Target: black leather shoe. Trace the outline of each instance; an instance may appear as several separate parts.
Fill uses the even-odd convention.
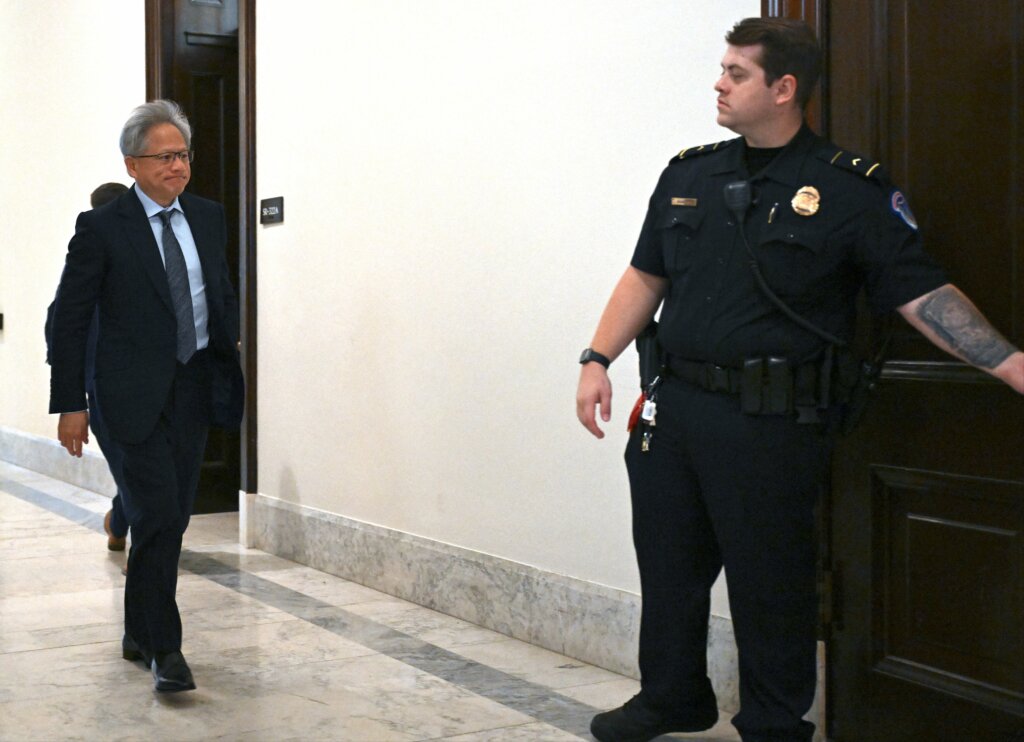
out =
[[[156,653],[151,662],[151,667],[155,682],[155,691],[160,692],[176,692],[190,690],[194,690],[196,686],[190,669],[180,651],[166,653]]]
[[[663,734],[678,732],[696,732],[708,730],[718,722],[718,709],[710,708],[705,712],[683,715],[663,713],[646,706],[638,694],[618,708],[596,715],[591,722],[591,732],[595,738],[601,742],[647,742]]]
[[[140,660],[149,667],[151,660],[147,653],[127,634],[124,634],[122,640],[122,655],[125,660],[133,661]]]

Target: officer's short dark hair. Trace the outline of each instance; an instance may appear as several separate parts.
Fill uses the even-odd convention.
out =
[[[745,46],[762,45],[762,53],[759,62],[765,73],[766,84],[770,85],[786,74],[792,74],[797,81],[796,99],[801,108],[806,107],[820,75],[822,60],[821,48],[812,29],[802,21],[779,18],[748,18],[738,22],[726,36],[726,43],[735,46]]]
[[[114,199],[129,189],[123,183],[113,182],[109,182],[101,185],[92,192],[90,198],[90,203],[92,208],[96,208]]]

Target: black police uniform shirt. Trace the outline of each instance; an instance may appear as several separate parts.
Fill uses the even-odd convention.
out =
[[[722,188],[737,180],[750,179],[753,201],[744,221],[746,237],[769,287],[798,314],[842,339],[853,339],[857,294],[863,285],[872,311],[886,313],[949,282],[942,270],[922,249],[914,218],[902,194],[894,188],[877,163],[842,149],[817,136],[806,125],[761,172],[749,176],[745,163],[746,143],[740,138],[683,151],[667,165],[652,196],[631,265],[638,270],[670,279],[660,318],[659,343],[673,357],[738,368],[746,358],[774,356],[787,358],[794,365],[816,358],[824,346],[823,340],[797,325],[773,306],[757,286],[735,217],[726,206]],[[793,203],[798,191],[808,186],[817,191],[803,196]]]

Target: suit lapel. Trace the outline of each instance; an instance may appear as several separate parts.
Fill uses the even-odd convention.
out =
[[[155,290],[172,314],[174,310],[170,295],[166,273],[152,229],[134,187],[121,198],[119,211],[126,236]]]

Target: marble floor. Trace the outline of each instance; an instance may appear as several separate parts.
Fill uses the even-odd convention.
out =
[[[194,516],[182,554],[178,593],[185,634],[184,652],[196,676],[197,691],[158,696],[143,665],[120,659],[125,552],[108,552],[102,529],[108,498],[0,461],[0,740],[339,740],[349,742],[456,740],[467,742],[589,740],[589,718],[596,712],[619,704],[638,690],[636,681],[574,660],[237,543],[237,513]],[[663,739],[738,740],[726,714],[708,733],[667,736]]]

